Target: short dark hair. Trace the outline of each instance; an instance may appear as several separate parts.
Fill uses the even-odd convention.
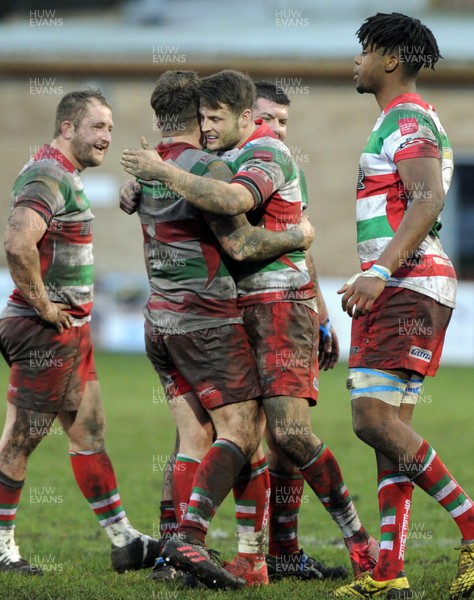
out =
[[[60,137],[61,131],[61,124],[65,121],[71,121],[75,128],[79,127],[87,112],[87,106],[90,101],[94,99],[103,105],[111,109],[110,105],[99,89],[87,89],[70,92],[63,97],[57,106],[55,122],[54,138]]]
[[[403,61],[404,71],[411,77],[416,77],[421,68],[430,68],[434,70],[435,63],[442,57],[435,38],[430,29],[421,23],[418,19],[394,12],[395,13],[379,13],[366,19],[356,34],[363,47],[371,47],[375,50],[379,48],[383,49],[383,55],[396,50]]]
[[[174,70],[163,73],[156,82],[152,93],[150,102],[157,118],[158,125],[162,131],[177,133],[187,130],[192,130],[199,125],[199,91],[200,79],[195,71],[187,70]]]
[[[256,94],[256,100],[259,98],[263,98],[280,105],[289,106],[291,102],[288,96],[282,88],[272,83],[262,80],[254,82]]]
[[[224,105],[235,114],[241,114],[244,110],[253,108],[255,97],[255,87],[253,82],[249,76],[241,72],[233,70],[224,70],[216,74],[203,78],[201,82],[200,93],[201,103],[206,106],[215,110],[223,107]]]

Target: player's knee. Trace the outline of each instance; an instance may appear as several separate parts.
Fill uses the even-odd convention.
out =
[[[190,430],[186,436],[181,436],[179,447],[179,453],[181,453],[201,460],[211,447],[213,442],[213,429],[198,428],[200,429],[194,431]]]
[[[47,436],[54,421],[55,417],[50,415],[26,410],[18,410],[17,418],[13,424],[3,433],[1,451],[4,456],[9,456],[12,461],[17,457],[23,459],[29,457],[43,439]]]
[[[357,413],[353,413],[353,430],[357,437],[361,440],[370,445],[373,445],[375,429],[371,421],[364,419],[361,415]]]
[[[14,454],[26,458],[30,456],[42,440],[47,434],[44,433],[40,434],[34,433],[27,436],[22,439],[11,439],[11,446],[14,450]]]
[[[247,459],[251,457],[257,450],[261,438],[258,418],[257,403],[253,401],[238,403],[226,406],[221,409],[212,416],[217,437],[221,437],[229,440],[239,447]]]
[[[252,430],[244,432],[240,435],[239,445],[243,453],[249,460],[257,450],[259,446],[260,440],[259,429],[256,425]]]
[[[105,445],[105,420],[100,418],[96,420],[91,418],[78,426],[70,429],[67,432],[70,444],[71,451],[82,450],[100,451]]]

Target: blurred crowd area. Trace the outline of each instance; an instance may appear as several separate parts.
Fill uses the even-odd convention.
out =
[[[32,0],[3,0],[0,6],[0,18],[10,17],[15,14],[27,11],[58,10],[65,12],[102,11],[114,11],[121,17],[129,22],[145,24],[156,24],[166,20],[174,7],[190,5],[190,0],[47,0],[43,2]],[[299,0],[296,5],[288,0],[251,0],[252,10],[289,10],[297,8],[309,11],[313,14],[330,13],[337,13],[338,9],[359,13],[363,13],[381,9],[380,3],[375,0],[338,0],[314,2],[314,0]],[[462,12],[474,10],[474,0],[397,0],[390,8],[394,10],[400,10],[408,8],[427,11],[448,11],[457,10]],[[196,7],[210,7],[218,12],[227,9],[223,5],[227,4],[229,10],[235,10],[235,5],[229,2],[224,4],[221,0],[192,0],[192,4]],[[246,0],[241,0],[240,4],[246,4]]]
[[[355,34],[363,19],[380,10],[404,12],[422,19],[435,32],[444,59],[435,72],[420,75],[419,92],[436,107],[451,140],[455,155],[455,178],[443,212],[442,242],[453,259],[465,289],[456,314],[463,325],[452,324],[454,358],[460,349],[474,362],[474,348],[465,350],[457,341],[469,332],[474,345],[474,322],[469,321],[474,294],[474,146],[471,108],[474,103],[474,0],[395,0],[387,7],[377,0],[299,0],[296,9],[293,0],[240,0],[238,4],[216,0],[47,0],[43,2],[3,0],[0,5],[0,106],[2,166],[0,173],[0,232],[4,230],[9,208],[11,187],[21,167],[52,137],[55,108],[64,93],[84,87],[100,87],[112,105],[115,124],[112,143],[102,167],[85,171],[82,179],[93,204],[97,279],[96,331],[106,348],[142,349],[142,307],[148,291],[143,262],[142,239],[137,217],[124,215],[118,208],[118,190],[127,177],[118,163],[123,148],[137,146],[143,134],[153,144],[160,142],[149,101],[154,82],[167,69],[196,69],[202,76],[228,67],[243,70],[255,79],[265,79],[285,89],[291,100],[287,142],[295,159],[307,175],[309,194],[309,215],[317,230],[312,252],[319,273],[328,290],[327,299],[340,331],[348,331],[349,318],[343,319],[335,290],[359,268],[355,245],[355,189],[359,154],[380,111],[373,97],[356,94],[352,79],[353,58],[359,49]],[[10,288],[3,251],[0,256],[0,301],[6,298]]]

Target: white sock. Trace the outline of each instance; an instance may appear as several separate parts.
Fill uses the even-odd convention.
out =
[[[238,546],[238,553],[260,555],[265,555],[266,549],[265,531],[259,531],[255,532],[237,532]]]
[[[0,557],[5,556],[8,558],[8,562],[18,562],[21,558],[18,547],[15,543],[14,536],[14,527],[9,528],[0,528]]]
[[[110,524],[103,528],[114,546],[122,547],[128,544],[137,538],[141,536],[140,532],[133,528],[126,516],[120,520],[111,524]]]

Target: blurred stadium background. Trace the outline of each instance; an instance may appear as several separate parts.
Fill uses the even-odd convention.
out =
[[[157,76],[166,69],[195,69],[203,76],[227,67],[243,70],[256,79],[266,79],[284,87],[291,99],[288,143],[296,160],[306,172],[310,195],[309,215],[316,226],[317,237],[312,249],[332,319],[340,333],[343,355],[347,357],[350,319],[341,312],[335,290],[359,268],[355,251],[354,190],[358,159],[363,144],[379,112],[373,97],[358,96],[352,84],[352,61],[359,48],[354,34],[364,18],[380,10],[397,10],[420,18],[433,30],[445,59],[433,73],[422,73],[418,90],[436,107],[453,144],[457,171],[443,214],[442,240],[455,262],[461,281],[457,308],[448,335],[444,359],[445,363],[474,365],[474,132],[472,107],[474,103],[474,0],[393,0],[389,6],[377,0],[242,0],[238,3],[209,0],[141,0],[122,2],[111,0],[48,0],[41,2],[2,0],[0,11],[0,118],[2,167],[0,171],[0,227],[3,233],[8,213],[11,186],[21,166],[45,143],[51,141],[55,107],[64,93],[85,86],[100,87],[113,106],[115,126],[112,145],[102,168],[86,170],[83,179],[94,206],[97,277],[97,300],[94,314],[96,345],[105,350],[142,351],[142,307],[147,293],[138,220],[119,212],[117,190],[126,177],[118,162],[123,148],[137,145],[142,134],[155,144],[159,140],[148,99]],[[3,252],[0,257],[0,304],[4,304],[11,288]]]

